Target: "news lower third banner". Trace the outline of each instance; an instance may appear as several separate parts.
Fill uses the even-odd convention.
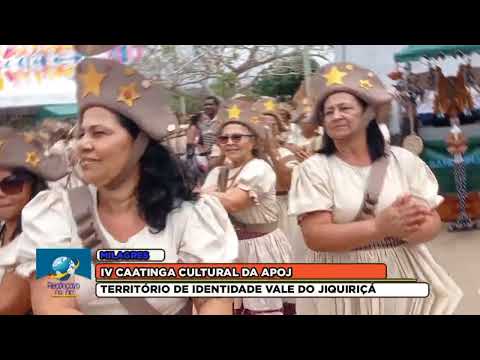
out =
[[[134,297],[160,298],[183,297],[245,297],[278,298],[361,297],[390,298],[420,298],[429,296],[429,284],[412,279],[387,278],[387,269],[385,264],[241,264],[207,264],[163,263],[166,255],[162,249],[147,249],[143,250],[97,250],[95,269],[96,295],[101,298]]]

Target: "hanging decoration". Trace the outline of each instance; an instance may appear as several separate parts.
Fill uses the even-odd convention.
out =
[[[42,84],[45,80],[68,79],[73,79],[75,66],[83,59],[83,56],[75,51],[73,45],[0,45],[0,94],[10,88],[14,88],[22,86],[27,86],[33,83]],[[97,57],[111,59],[124,64],[131,64],[140,60],[143,55],[143,51],[142,47],[129,45],[121,45]]]

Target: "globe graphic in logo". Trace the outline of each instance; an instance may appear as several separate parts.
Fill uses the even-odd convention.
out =
[[[69,279],[75,272],[79,265],[79,262],[75,263],[71,258],[64,256],[55,259],[52,264],[52,269],[54,273],[50,277],[61,281],[65,281]]]

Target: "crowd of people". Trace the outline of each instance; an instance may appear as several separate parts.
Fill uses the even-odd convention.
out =
[[[354,64],[334,63],[319,69],[312,80],[312,95],[294,106],[266,97],[256,99],[240,94],[222,103],[215,97],[206,97],[202,111],[192,116],[186,134],[186,154],[176,154],[167,146],[168,127],[176,121],[169,108],[165,91],[134,69],[111,60],[88,57],[77,66],[79,119],[74,128],[46,145],[37,136],[0,127],[0,314],[193,314],[283,315],[302,314],[452,314],[463,294],[446,272],[433,258],[424,244],[439,235],[441,222],[436,209],[442,201],[435,176],[421,159],[406,150],[389,144],[388,130],[378,116],[393,99],[375,73]],[[96,297],[94,280],[78,277],[70,279],[81,283],[77,298],[53,297],[46,278],[36,279],[36,248],[76,248],[80,247],[125,249],[164,248],[167,262],[246,263],[387,263],[388,278],[412,278],[430,283],[431,291],[427,298],[389,299],[367,298],[245,298],[241,299],[193,298],[104,299]]]

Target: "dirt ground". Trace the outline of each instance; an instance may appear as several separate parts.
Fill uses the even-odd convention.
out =
[[[460,315],[480,315],[480,230],[465,232],[449,233],[445,225],[444,230],[440,236],[428,244],[429,249],[436,260],[450,275],[464,292],[464,296],[457,309],[455,314]]]

